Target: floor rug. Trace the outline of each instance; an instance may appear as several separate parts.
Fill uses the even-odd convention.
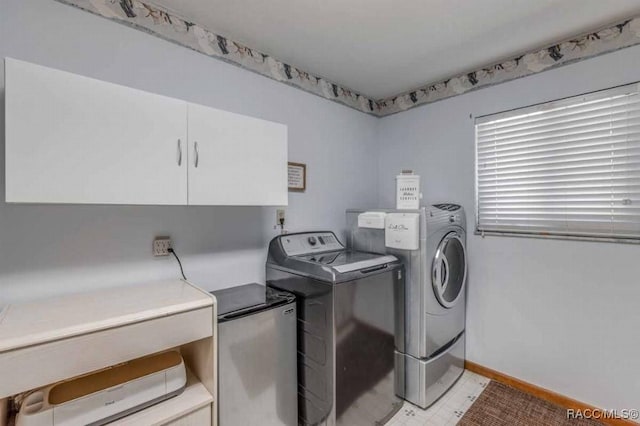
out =
[[[482,393],[459,421],[458,426],[528,426],[532,425],[539,426],[589,426],[602,425],[602,423],[593,420],[577,419],[568,419],[566,409],[543,400],[496,381],[491,381]]]

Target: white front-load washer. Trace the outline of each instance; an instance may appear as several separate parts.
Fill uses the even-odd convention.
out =
[[[447,203],[429,206],[414,210],[347,210],[348,244],[354,250],[393,254],[403,261],[406,270],[404,315],[405,319],[404,346],[396,350],[396,388],[405,391],[399,396],[421,407],[426,407],[432,404],[450,388],[464,371],[467,261],[466,244],[466,220],[464,209],[459,205]],[[417,219],[418,244],[413,245],[400,236],[396,244],[390,243],[389,233],[412,228],[413,219]],[[367,225],[368,221],[358,220],[363,214],[370,216],[374,213],[386,216],[384,227]]]

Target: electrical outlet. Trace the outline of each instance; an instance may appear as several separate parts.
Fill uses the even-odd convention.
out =
[[[277,209],[276,212],[276,225],[280,226],[284,225],[285,219],[285,209]]]
[[[167,235],[163,237],[156,237],[153,242],[153,256],[169,256],[169,250],[172,246],[171,239]]]

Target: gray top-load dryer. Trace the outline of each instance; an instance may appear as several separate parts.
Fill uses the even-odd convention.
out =
[[[347,250],[332,232],[309,232],[278,236],[271,241],[267,263],[267,285],[294,293],[297,297],[298,343],[299,423],[303,425],[329,425],[382,424],[400,408],[401,402],[396,395],[394,371],[394,352],[398,336],[402,336],[403,316],[395,307],[403,305],[403,267],[395,256]]]

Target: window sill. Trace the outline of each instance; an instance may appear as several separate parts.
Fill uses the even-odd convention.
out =
[[[560,240],[579,241],[590,242],[611,243],[634,244],[640,244],[640,237],[636,238],[632,237],[617,237],[568,235],[560,234],[543,234],[511,232],[489,231],[480,231],[476,229],[474,235],[485,237],[505,237],[528,238],[543,239]]]

